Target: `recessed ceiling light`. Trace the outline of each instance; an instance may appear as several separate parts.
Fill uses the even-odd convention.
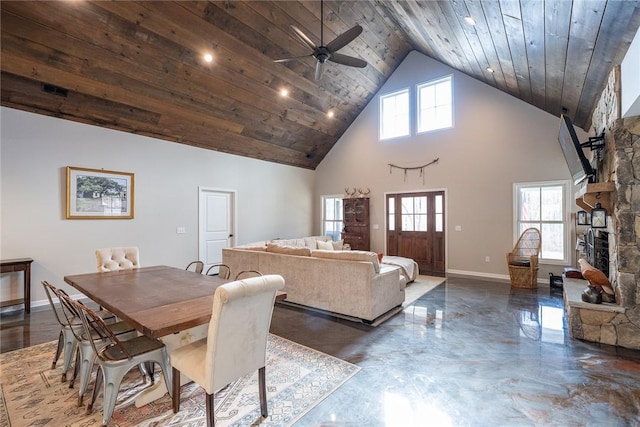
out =
[[[284,89],[281,89],[280,94],[283,98],[284,97],[288,96],[288,92],[289,93],[287,89],[286,88],[282,88]]]
[[[487,67],[486,70],[491,73],[494,73],[494,71],[491,67]]]
[[[474,26],[476,25],[475,21],[471,16],[467,16],[464,18],[467,23]]]
[[[210,53],[206,53],[204,56],[204,58],[205,62],[209,63],[212,62],[213,58],[213,57]]]
[[[327,116],[331,118],[333,118],[335,114],[333,110],[329,110],[327,113]]]

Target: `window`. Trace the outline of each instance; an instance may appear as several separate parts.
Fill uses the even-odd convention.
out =
[[[453,127],[452,88],[452,75],[444,78],[418,85],[417,88],[417,133]]]
[[[332,240],[336,241],[340,240],[341,231],[343,227],[343,211],[342,196],[323,196],[322,199],[323,210],[322,219],[322,235],[328,235],[332,237]]]
[[[541,234],[541,251],[540,256],[541,260],[553,264],[565,264],[569,262],[569,225],[567,221],[567,196],[569,189],[569,181],[554,181],[556,182],[514,184],[514,211],[515,218],[514,243],[524,230],[531,227],[537,228]]]
[[[424,196],[414,197],[408,196],[406,197],[401,197],[402,213],[402,231],[428,231],[427,216],[427,198]]]
[[[410,135],[409,95],[409,90],[405,89],[396,92],[380,96],[380,140],[387,139]]]

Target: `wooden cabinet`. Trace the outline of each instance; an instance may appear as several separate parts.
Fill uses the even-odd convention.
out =
[[[361,250],[370,251],[370,234],[369,211],[369,198],[360,197],[362,198],[347,198],[343,199],[343,229],[342,236],[345,244],[349,244],[353,250]]]

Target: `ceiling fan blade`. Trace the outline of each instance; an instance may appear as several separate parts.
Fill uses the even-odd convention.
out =
[[[324,71],[324,63],[318,61],[316,62],[315,79],[316,81],[321,79],[322,76]]]
[[[309,54],[307,55],[299,56],[295,57],[285,58],[273,60],[273,62],[278,63],[282,63],[300,59],[306,58],[314,55],[310,54]]]
[[[361,59],[341,54],[337,53],[333,53],[329,58],[330,61],[344,65],[354,67],[363,68],[367,66],[367,62]]]
[[[312,50],[313,50],[317,47],[316,46],[307,35],[294,25],[291,25],[292,30],[293,30],[295,35],[302,41],[304,45],[308,47]]]
[[[349,43],[357,37],[362,33],[363,29],[360,25],[357,25],[343,33],[337,37],[326,46],[328,50],[332,53],[336,52]]]

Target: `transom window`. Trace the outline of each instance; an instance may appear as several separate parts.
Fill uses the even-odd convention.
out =
[[[453,127],[452,88],[452,75],[447,77],[421,84],[417,86],[417,133]]]
[[[410,135],[409,89],[403,89],[403,90],[380,96],[380,140]]]
[[[568,234],[569,226],[567,219],[567,197],[569,186],[568,181],[557,181],[553,182],[522,184],[514,184],[514,211],[515,216],[514,243],[525,229],[533,227],[539,229],[541,236],[541,259],[549,263],[565,264],[569,262],[569,238]]]

